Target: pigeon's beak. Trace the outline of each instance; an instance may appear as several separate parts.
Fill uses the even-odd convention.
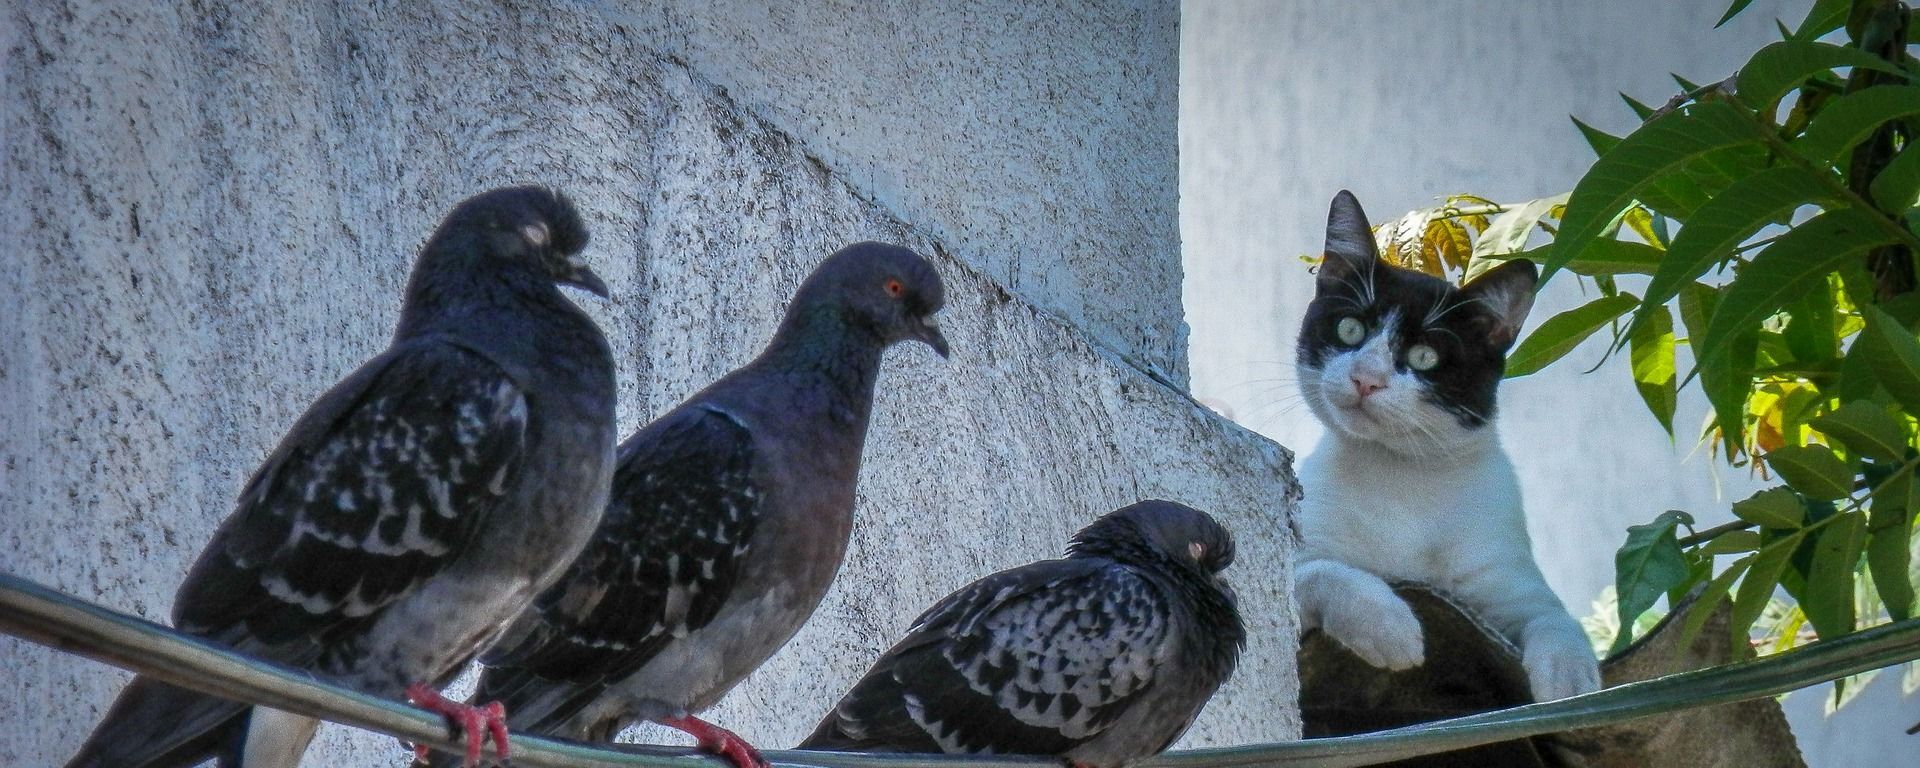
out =
[[[913,337],[927,344],[940,356],[944,359],[949,358],[949,347],[946,339],[939,328],[931,319],[923,317],[915,321],[914,326]]]
[[[569,273],[559,282],[583,289],[604,299],[609,298],[609,289],[605,282],[589,268],[585,261],[575,254],[568,258]]]

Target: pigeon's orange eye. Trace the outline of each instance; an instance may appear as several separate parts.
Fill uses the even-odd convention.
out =
[[[885,291],[889,296],[897,298],[901,296],[904,292],[904,285],[897,279],[889,279],[884,286]]]

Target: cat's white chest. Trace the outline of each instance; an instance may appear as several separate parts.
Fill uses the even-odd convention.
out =
[[[1328,435],[1300,467],[1305,496],[1300,509],[1306,558],[1329,557],[1391,579],[1416,580],[1446,589],[1473,575],[1493,559],[1529,557],[1517,482],[1509,462],[1497,446],[1489,445],[1468,462],[1446,465],[1416,463],[1369,445]]]

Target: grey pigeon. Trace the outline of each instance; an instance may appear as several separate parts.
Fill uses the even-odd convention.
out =
[[[619,448],[608,511],[591,544],[560,581],[544,593],[489,655],[474,700],[505,702],[514,730],[591,741],[609,741],[631,723],[645,719],[687,732],[707,751],[724,755],[742,767],[764,764],[756,751],[736,734],[695,718],[786,643],[816,608],[841,564],[851,530],[856,483],[882,351],[898,341],[920,340],[945,357],[948,343],[928,318],[944,306],[944,283],[926,259],[903,247],[860,242],[829,256],[799,288],[773,340],[757,358],[715,382],[629,438]]]
[[[839,702],[800,748],[815,750],[971,754],[1027,754],[1059,757],[1078,767],[1117,768],[1165,750],[1186,730],[1234,667],[1245,636],[1232,592],[1218,574],[1232,563],[1235,548],[1229,533],[1205,513],[1168,501],[1143,501],[1109,513],[1075,535],[1064,559],[1042,561],[992,574],[951,594],[918,618],[907,633]]]
[[[174,624],[189,632],[378,696],[438,699],[425,684],[442,685],[490,642],[585,545],[604,507],[612,464],[615,392],[610,348],[596,325],[555,286],[566,283],[605,296],[606,286],[579,258],[588,234],[569,200],[545,188],[517,187],[481,194],[457,206],[425,245],[414,267],[392,345],[312,403],[254,475],[175,595]],[[223,766],[296,766],[317,724],[311,719],[212,697],[138,677],[124,691],[69,766],[185,766],[218,756]],[[467,726],[470,752],[477,755],[484,730],[474,712],[464,706],[436,708]]]

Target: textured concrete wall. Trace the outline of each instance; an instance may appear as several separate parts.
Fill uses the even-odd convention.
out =
[[[944,323],[956,354],[946,363],[917,347],[892,353],[882,376],[849,566],[814,623],[714,714],[767,747],[789,746],[916,613],[941,594],[993,569],[1056,554],[1069,532],[1106,510],[1141,497],[1168,497],[1214,511],[1237,533],[1243,550],[1234,576],[1254,637],[1242,669],[1186,742],[1216,745],[1296,736],[1293,625],[1285,606],[1293,484],[1285,451],[1205,412],[1081,330],[1013,295],[908,212],[863,194],[778,124],[763,119],[603,7],[449,3],[316,11],[218,2],[191,16],[159,5],[117,10],[29,2],[0,20],[0,79],[0,239],[13,244],[0,271],[0,568],[115,607],[163,621],[175,586],[250,471],[309,400],[386,342],[412,254],[449,204],[482,188],[520,181],[552,182],[576,196],[594,231],[590,257],[616,290],[613,301],[582,300],[611,336],[621,372],[621,426],[628,431],[754,353],[770,334],[790,290],[825,252],[858,238],[900,241],[934,256],[950,287]],[[0,766],[54,765],[77,745],[127,675],[8,638],[0,642]],[[328,726],[307,765],[397,765],[401,752],[391,739]],[[1085,132],[1096,115],[1064,114],[1020,130]]]
[[[1183,387],[1187,380],[1186,330],[1180,306],[1176,104],[1179,7],[1164,0],[1071,0],[1029,3],[994,0],[816,0],[794,3],[753,0],[667,0],[636,9],[600,9],[652,37],[659,48],[683,59],[747,106],[780,125],[856,189],[916,223],[1023,298],[1062,316],[1144,368]]]
[[[1811,3],[1762,0],[1720,30],[1711,29],[1727,2],[1405,2],[1318,0],[1309,3],[1189,2],[1182,17],[1182,213],[1188,320],[1192,327],[1193,393],[1228,404],[1242,423],[1295,448],[1311,449],[1321,430],[1299,401],[1292,368],[1294,339],[1314,282],[1297,258],[1321,247],[1328,201],[1339,188],[1352,188],[1377,223],[1459,191],[1511,201],[1567,191],[1594,158],[1566,117],[1572,114],[1617,134],[1634,127],[1618,91],[1658,105],[1677,89],[1667,72],[1705,83],[1727,77],[1753,51],[1776,37],[1774,18],[1796,25]],[[1537,556],[1556,592],[1579,614],[1613,578],[1613,554],[1627,528],[1671,508],[1690,510],[1707,525],[1730,519],[1727,503],[1748,493],[1743,471],[1727,469],[1691,447],[1706,406],[1694,388],[1680,402],[1677,446],[1645,411],[1631,385],[1624,354],[1583,376],[1602,352],[1596,339],[1550,370],[1503,385],[1501,431],[1519,469]],[[1828,720],[1819,713],[1824,687],[1788,698],[1788,711],[1813,766],[1893,766],[1903,730],[1920,719],[1920,696],[1899,697],[1899,674],[1883,674],[1861,701]],[[1539,298],[1528,327],[1588,299],[1565,274]]]

